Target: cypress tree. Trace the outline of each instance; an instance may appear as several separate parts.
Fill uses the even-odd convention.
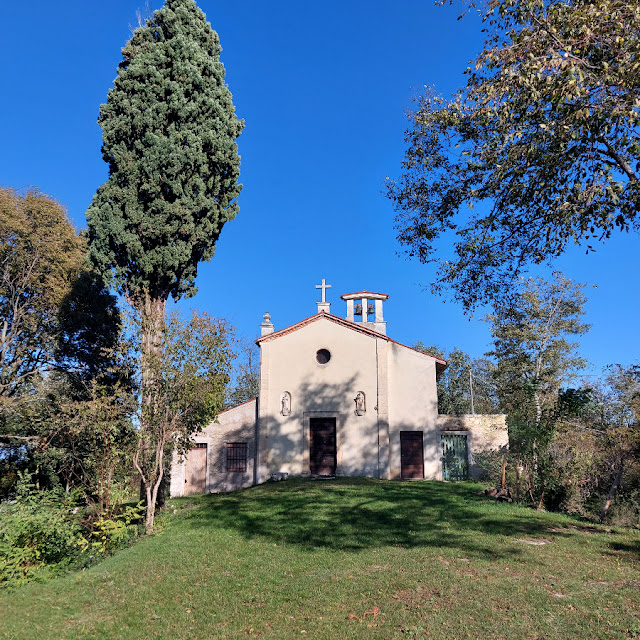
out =
[[[235,141],[245,124],[236,117],[231,94],[224,81],[225,72],[219,57],[221,50],[218,36],[193,0],[168,0],[142,27],[138,28],[122,51],[123,57],[106,103],[101,106],[98,121],[103,131],[102,157],[109,166],[109,178],[96,193],[87,213],[92,261],[103,274],[110,274],[118,291],[127,297],[138,312],[141,330],[142,414],[140,442],[148,461],[138,469],[143,477],[152,527],[154,502],[162,475],[163,448],[154,429],[159,408],[155,406],[154,379],[160,362],[167,300],[171,296],[174,300],[194,295],[198,262],[212,258],[222,226],[237,215],[239,160]]]
[[[235,141],[244,126],[236,117],[231,94],[224,81],[225,71],[219,59],[221,48],[217,35],[193,0],[166,0],[164,7],[135,32],[125,47],[114,85],[100,109],[99,123],[103,131],[102,156],[109,166],[109,179],[98,190],[87,212],[93,261],[103,273],[111,273],[120,292],[128,296],[143,315],[162,316],[169,295],[176,299],[194,295],[198,262],[211,259],[223,224],[234,218],[238,210],[236,199],[239,194],[239,158]]]

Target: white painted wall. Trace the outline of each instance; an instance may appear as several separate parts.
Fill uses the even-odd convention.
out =
[[[264,465],[263,474],[281,472],[300,476],[308,473],[308,422],[311,417],[335,415],[337,419],[337,474],[377,476],[378,425],[376,408],[377,389],[376,338],[340,325],[324,317],[319,317],[316,321],[273,340],[261,343],[262,359],[260,429],[266,435],[261,445]],[[367,409],[365,415],[357,416],[355,412],[355,398],[358,391],[365,392]],[[286,390],[291,394],[291,415],[281,416],[281,396]],[[316,358],[317,351],[324,348],[331,352],[331,361],[325,365],[318,365]],[[262,406],[263,397],[267,402]]]
[[[436,360],[432,357],[389,341],[389,411],[391,447],[391,478],[400,478],[400,431],[423,431],[424,457],[424,466],[425,478],[437,480],[440,470],[440,454],[438,444],[438,434],[436,422],[437,410]]]
[[[225,491],[264,482],[274,474],[309,475],[309,424],[313,417],[335,417],[337,430],[337,475],[401,478],[400,431],[419,431],[423,432],[424,476],[428,479],[441,479],[440,431],[448,429],[437,414],[436,359],[394,342],[383,336],[370,333],[331,316],[320,314],[279,334],[265,335],[259,342],[261,354],[259,402],[254,400],[221,413],[219,418],[193,440],[208,443],[208,466],[207,491]],[[226,442],[243,442],[249,443],[247,473],[230,475],[224,468]],[[186,466],[174,456],[170,494],[182,496]],[[482,432],[489,448],[507,441],[503,416],[491,433],[492,441]],[[355,398],[360,390],[366,395],[366,413],[357,416]],[[323,366],[316,361],[318,349],[327,349],[331,354],[331,360]],[[286,391],[291,399],[289,415],[281,415],[281,398]],[[480,424],[471,431],[480,433],[484,427]],[[258,466],[254,473],[256,450]]]

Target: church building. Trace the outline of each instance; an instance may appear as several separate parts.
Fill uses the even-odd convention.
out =
[[[256,342],[260,349],[259,397],[222,411],[217,419],[194,437],[194,446],[183,459],[173,455],[170,490],[173,497],[196,493],[228,491],[294,476],[310,477],[357,476],[390,479],[421,479],[448,480],[465,479],[478,471],[473,453],[507,448],[506,416],[440,416],[438,410],[436,379],[447,365],[446,361],[399,343],[388,337],[383,311],[388,294],[363,291],[341,295],[346,305],[346,318],[332,314],[325,293],[330,286],[321,281],[322,301],[317,303],[317,313],[277,332],[266,312]]]

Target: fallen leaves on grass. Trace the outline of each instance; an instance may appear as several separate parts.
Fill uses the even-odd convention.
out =
[[[380,613],[380,609],[378,607],[374,606],[372,609],[363,613],[362,618],[354,614],[349,614],[346,619],[354,619],[360,621],[364,621],[368,615],[373,616],[374,622]]]

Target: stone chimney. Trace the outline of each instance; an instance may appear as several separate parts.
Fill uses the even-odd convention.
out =
[[[357,323],[359,318],[361,324],[386,336],[386,323],[383,317],[383,302],[389,298],[388,294],[364,291],[342,295],[341,298],[347,302],[347,320]]]
[[[274,332],[274,326],[271,322],[270,317],[271,319],[270,313],[266,312],[263,317],[263,321],[260,326],[261,332],[261,337],[270,334]]]

